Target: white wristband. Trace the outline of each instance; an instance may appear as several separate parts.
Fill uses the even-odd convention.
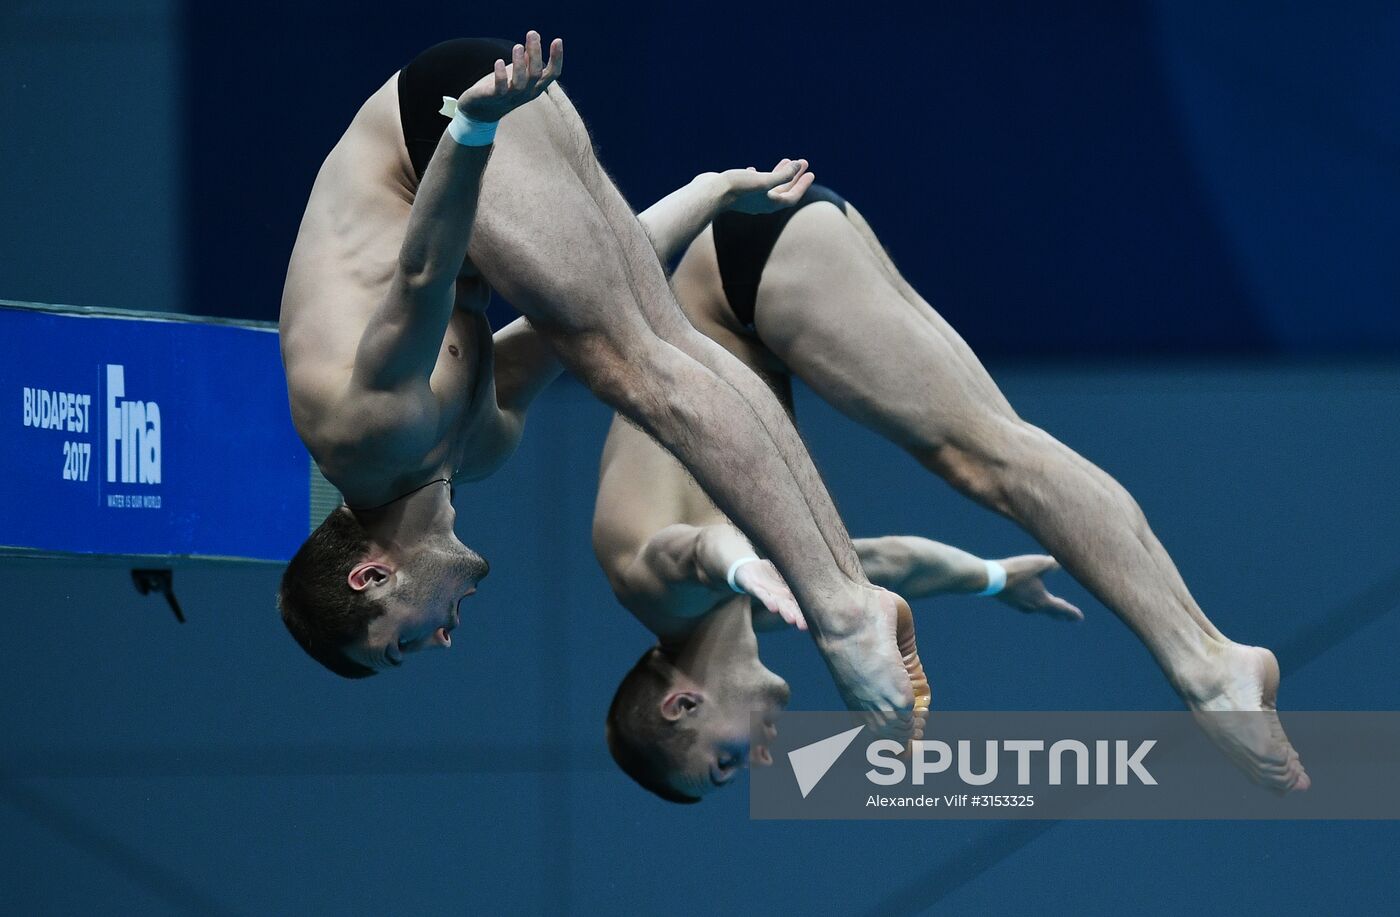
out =
[[[736,584],[735,577],[739,569],[743,566],[749,563],[758,561],[761,559],[754,555],[748,555],[735,560],[728,569],[726,580],[730,588],[736,593],[745,594],[745,591]]]
[[[984,560],[989,585],[976,594],[980,596],[995,596],[1003,590],[1006,584],[1007,576],[1005,568],[996,561]]]
[[[475,121],[466,116],[457,106],[455,100],[445,95],[440,113],[452,118],[446,130],[457,144],[465,146],[485,146],[493,143],[498,123],[494,121]]]

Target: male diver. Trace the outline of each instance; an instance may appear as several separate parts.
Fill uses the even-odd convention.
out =
[[[890,725],[909,721],[915,689],[895,636],[903,600],[870,584],[801,439],[772,393],[742,363],[692,328],[675,302],[656,254],[632,211],[593,157],[588,132],[556,80],[562,67],[562,42],[554,40],[547,61],[537,32],[520,44],[464,38],[432,47],[393,75],[364,104],[319,170],[290,259],[281,312],[282,349],[294,423],[317,464],[346,500],[298,550],[284,576],[278,604],[289,631],[309,654],[337,674],[359,678],[396,665],[415,650],[450,646],[459,599],[473,591],[487,565],[454,536],[450,479],[483,477],[505,460],[519,438],[523,409],[560,361],[599,397],[663,443],[776,563],[802,602],[812,633],[847,705]],[[784,162],[772,173],[753,173],[725,186],[728,200],[801,191],[810,183],[803,162]],[[493,288],[528,318],[493,341],[482,311]]]
[[[1309,780],[1274,713],[1279,671],[1271,651],[1230,641],[1201,611],[1134,500],[1114,479],[1049,435],[1018,417],[970,348],[899,273],[873,231],[853,205],[827,188],[813,185],[793,208],[754,215],[725,211],[709,177],[704,175],[639,215],[663,261],[685,250],[672,278],[676,297],[694,326],[754,369],[791,409],[791,377],[795,375],[841,412],[900,446],[963,494],[1017,522],[1138,635],[1207,733],[1254,781],[1279,792],[1308,788]],[[767,684],[751,651],[743,607],[720,572],[751,551],[700,489],[690,485],[672,461],[621,419],[614,421],[604,453],[594,527],[595,550],[620,602],[637,614],[661,641],[628,676],[648,691],[621,689],[609,717],[610,743],[626,769],[652,789],[694,796],[699,761],[713,746],[693,743],[688,757],[669,753],[687,743],[690,722],[703,713],[681,687],[698,683],[690,639],[709,640],[708,627],[737,642],[756,685]],[[879,556],[878,542],[855,542],[871,580],[915,597],[928,589],[901,574],[914,555],[903,545],[897,565]],[[752,564],[735,572],[734,583],[772,609],[794,619],[775,570]],[[1223,711],[1259,711],[1258,717],[1210,716]]]

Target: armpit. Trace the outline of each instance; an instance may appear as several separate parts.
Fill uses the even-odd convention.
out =
[[[479,274],[475,274],[475,268],[468,266],[463,270],[473,272],[471,276],[459,276],[456,283],[455,308],[463,311],[480,314],[486,312],[491,296],[492,289]]]

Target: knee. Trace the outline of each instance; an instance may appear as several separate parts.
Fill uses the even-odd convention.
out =
[[[996,416],[979,419],[958,430],[952,430],[918,445],[914,452],[919,461],[957,490],[984,505],[1004,513],[1011,512],[1011,494],[1021,477],[1033,428],[1018,419]]]
[[[719,345],[698,330],[679,307],[653,310],[651,324],[655,332],[660,339],[681,351],[698,359]]]
[[[615,334],[577,342],[573,347],[575,372],[601,400],[630,419],[639,422],[655,418],[671,402],[665,395],[677,385],[675,360],[670,358],[674,351],[652,334],[641,332],[621,340]],[[642,424],[650,430],[651,421]]]
[[[1003,468],[982,451],[944,442],[919,457],[924,465],[944,479],[953,488],[982,504],[1004,512],[1008,504],[1003,486],[1004,479]]]

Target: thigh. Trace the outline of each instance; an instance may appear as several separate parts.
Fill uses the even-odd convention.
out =
[[[932,325],[937,333],[945,338],[963,366],[964,370],[973,376],[986,378],[991,391],[1001,403],[1005,400],[990,378],[976,355],[956,331],[914,288],[900,273],[872,228],[856,208],[847,201],[847,214],[852,227],[884,274],[904,300],[913,308],[920,318]]]
[[[635,212],[595,155],[589,136],[581,118],[565,92],[551,90],[548,101],[554,107],[559,124],[577,126],[568,140],[576,154],[570,160],[575,173],[596,204],[612,231],[637,305],[643,318],[659,337],[689,352],[702,345],[694,340],[696,334],[689,320],[682,311],[668,282],[665,270]]]
[[[814,204],[795,215],[776,245],[759,286],[755,324],[763,342],[818,394],[855,420],[909,449],[931,448],[967,437],[978,429],[1016,418],[1008,403],[962,339],[926,303],[901,289],[897,273],[882,260],[849,219],[831,204]]]
[[[583,125],[571,123],[546,96],[511,113],[500,123],[492,156],[483,177],[468,257],[494,289],[541,328],[566,333],[634,332],[645,326],[632,297],[627,268],[611,226],[576,171],[577,160],[588,153],[577,137]]]

